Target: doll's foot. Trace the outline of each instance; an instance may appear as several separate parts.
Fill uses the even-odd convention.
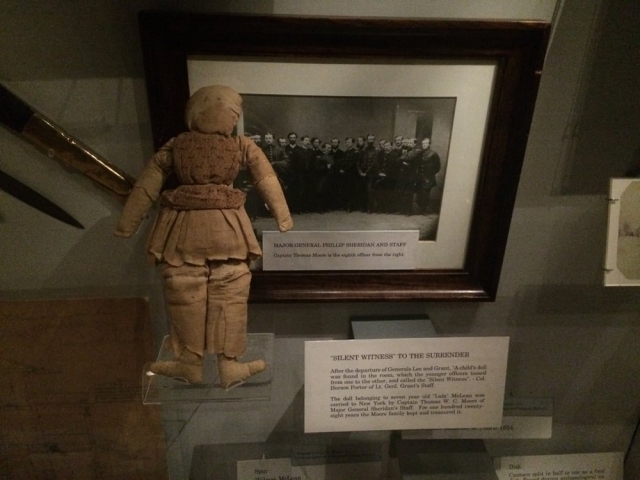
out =
[[[196,384],[202,382],[203,378],[203,359],[196,354],[185,349],[182,354],[178,359],[166,361],[157,361],[150,364],[149,371],[155,374],[162,375],[173,378],[183,380],[191,384]]]
[[[245,363],[238,362],[237,359],[228,357],[222,354],[218,355],[218,367],[221,386],[227,390],[240,385],[247,379],[253,375],[263,371],[266,367],[265,361],[261,359]]]

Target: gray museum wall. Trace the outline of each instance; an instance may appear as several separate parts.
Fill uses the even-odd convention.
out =
[[[257,332],[273,332],[282,337],[345,337],[350,315],[412,313],[429,314],[438,332],[447,335],[507,335],[511,337],[506,394],[521,397],[549,397],[554,399],[554,429],[552,440],[487,442],[492,455],[627,451],[640,411],[640,290],[602,288],[602,266],[607,218],[606,191],[583,183],[576,129],[587,97],[590,113],[598,106],[597,93],[588,87],[594,82],[594,57],[607,21],[615,20],[624,36],[606,44],[627,49],[637,72],[638,3],[633,0],[450,1],[275,1],[216,2],[180,1],[180,10],[289,14],[467,18],[540,19],[555,23],[541,84],[509,236],[497,301],[483,304],[429,303],[370,303],[251,305],[250,328]],[[85,143],[135,177],[153,151],[136,18],[138,9],[176,9],[176,2],[158,0],[62,2],[6,0],[0,4],[0,80]],[[0,192],[0,299],[16,299],[105,296],[145,296],[152,304],[156,337],[163,334],[165,322],[159,277],[143,256],[144,230],[127,242],[111,235],[121,207],[79,175],[67,171],[0,128],[0,167],[62,206],[85,225],[83,232],[56,222]],[[619,83],[609,89],[599,108],[604,112],[636,95],[626,83]],[[616,141],[615,151],[630,158],[638,148],[637,136],[621,138],[603,129],[600,144]],[[242,427],[220,432],[220,442],[242,437]],[[178,471],[185,455],[169,450],[171,469]],[[638,101],[626,127],[637,132]],[[624,43],[636,39],[632,49]],[[599,75],[598,85],[607,85]]]

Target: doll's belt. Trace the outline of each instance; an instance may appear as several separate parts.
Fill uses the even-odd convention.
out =
[[[175,210],[196,210],[219,209],[237,209],[245,204],[246,194],[242,191],[231,187],[227,185],[206,184],[204,185],[182,185],[172,190],[165,191],[161,196],[161,204]]]

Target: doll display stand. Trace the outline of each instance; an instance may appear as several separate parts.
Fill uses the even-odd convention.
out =
[[[481,440],[437,440],[401,441],[396,446],[403,480],[466,480],[470,479],[479,480],[498,480],[492,460]]]
[[[455,439],[435,440],[414,440],[402,438],[402,432],[392,434],[389,461],[389,471],[395,471],[402,479],[429,480],[465,480],[471,478],[478,480],[498,480],[491,458],[482,440],[459,440]],[[351,317],[350,322],[350,336],[354,339],[361,340],[387,338],[433,338],[439,336],[428,315],[411,315],[407,316],[384,317],[380,316]]]
[[[437,333],[431,321],[427,315],[403,315],[392,317],[370,316],[358,316],[350,318],[350,337],[359,340],[393,338],[412,338],[437,337]]]
[[[145,364],[142,374],[142,394],[143,404],[148,405],[190,403],[197,403],[269,400],[271,396],[271,390],[273,370],[273,348],[275,335],[271,333],[247,334],[247,353],[240,359],[244,362],[262,358],[267,363],[267,367],[264,371],[252,376],[244,382],[235,387],[224,389],[219,382],[216,355],[206,354],[204,358],[204,380],[199,384],[191,385],[181,380],[158,375],[147,375],[149,363]],[[172,352],[168,346],[170,337],[166,336],[160,349],[157,360],[169,360],[173,358]]]

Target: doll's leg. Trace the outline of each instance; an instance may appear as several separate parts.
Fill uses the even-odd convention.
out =
[[[185,264],[178,267],[166,265],[163,273],[165,280],[165,298],[171,322],[171,341],[175,359],[170,361],[160,361],[152,363],[150,370],[154,373],[179,378],[183,378],[190,383],[198,383],[202,381],[205,329],[205,322],[207,307],[207,289],[208,267],[204,266]]]
[[[251,273],[246,262],[229,260],[224,262],[210,262],[210,268],[208,290],[208,301],[206,335],[206,346],[209,351],[215,353],[223,353],[231,357],[242,356],[246,350],[247,306],[251,277]]]
[[[185,349],[203,358],[205,343],[205,323],[207,307],[207,289],[208,267],[204,265],[185,264],[178,267],[166,266],[163,272],[165,283],[165,299],[172,326],[171,337],[172,346],[175,356],[179,357]]]
[[[263,360],[258,360],[246,363],[239,363],[236,359],[245,353],[247,341],[246,335],[247,329],[247,304],[249,293],[251,274],[247,262],[230,260],[226,262],[210,262],[211,270],[209,278],[208,306],[207,317],[207,350],[218,354],[218,366],[221,383],[226,389],[245,380],[254,374],[263,370],[266,366]]]

